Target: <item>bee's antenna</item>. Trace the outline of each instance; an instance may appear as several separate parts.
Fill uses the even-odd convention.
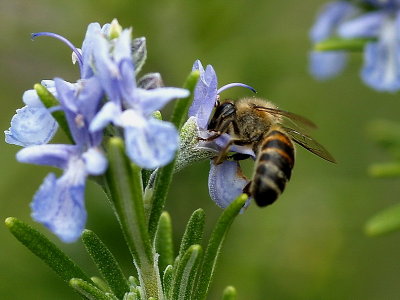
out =
[[[257,93],[257,91],[252,87],[248,85],[241,83],[232,83],[225,85],[220,88],[217,90],[217,94],[219,94],[224,91],[232,87],[236,87],[236,86],[248,88],[249,89],[255,93]]]

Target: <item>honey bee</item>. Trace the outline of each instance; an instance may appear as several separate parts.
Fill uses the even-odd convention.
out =
[[[324,147],[302,131],[301,127],[316,128],[315,124],[309,120],[299,115],[278,109],[275,105],[258,98],[244,98],[234,102],[228,100],[222,103],[217,102],[215,111],[208,124],[208,130],[215,133],[206,140],[214,140],[224,133],[228,133],[231,138],[218,157],[214,160],[216,164],[220,164],[226,158],[231,146],[236,145],[251,148],[256,156],[256,161],[252,179],[243,191],[255,199],[257,205],[262,207],[272,204],[284,190],[286,183],[290,178],[295,159],[295,153],[294,142],[320,157],[335,164],[335,159]],[[230,157],[237,160],[242,160],[250,156],[238,153]]]

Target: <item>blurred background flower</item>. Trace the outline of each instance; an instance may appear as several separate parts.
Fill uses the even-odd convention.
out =
[[[395,92],[400,89],[400,2],[396,0],[379,1],[369,0],[357,1],[359,2],[343,1],[328,2],[322,7],[310,32],[311,41],[315,44],[316,49],[310,52],[310,73],[316,78],[321,80],[331,78],[339,74],[346,65],[349,45],[357,41],[361,43],[359,51],[363,53],[364,61],[361,73],[361,77],[365,84],[378,91]],[[348,42],[347,49],[332,48],[328,51],[318,51],[320,44],[328,43],[336,46]]]
[[[303,115],[317,123],[319,128],[313,135],[336,157],[338,164],[333,166],[298,148],[295,169],[283,195],[273,206],[264,209],[252,205],[235,222],[227,239],[210,293],[210,299],[219,299],[221,290],[229,283],[237,288],[240,299],[322,299],[326,298],[397,299],[399,270],[396,263],[400,249],[400,236],[396,234],[374,240],[363,235],[364,222],[376,212],[397,202],[400,186],[392,181],[382,181],[368,177],[366,169],[371,162],[382,161],[382,153],[366,135],[365,129],[370,120],[378,118],[398,120],[400,105],[399,96],[379,93],[365,87],[357,74],[363,59],[359,54],[352,55],[347,68],[341,76],[326,82],[317,82],[307,74],[308,32],[315,19],[315,13],[326,0],[294,1],[252,1],[251,6],[245,1],[191,1],[177,0],[173,2],[153,1],[80,1],[19,0],[0,2],[0,12],[3,28],[0,38],[2,107],[2,130],[9,128],[9,120],[20,105],[23,92],[43,78],[50,79],[58,76],[73,82],[79,77],[78,67],[71,66],[70,50],[61,43],[52,39],[30,40],[31,32],[50,31],[59,33],[78,45],[82,42],[87,24],[94,21],[104,24],[116,17],[123,27],[133,26],[134,36],[146,36],[148,58],[142,72],[161,72],[166,86],[181,86],[196,58],[214,66],[218,72],[219,86],[232,82],[244,82],[256,88],[259,96],[268,98],[281,108]],[[0,296],[10,299],[23,299],[34,296],[38,299],[79,299],[52,271],[24,248],[1,226],[0,231],[2,250],[0,258]],[[35,191],[50,170],[18,163],[14,157],[19,147],[3,144],[1,148],[0,164],[2,168],[0,184],[2,199],[0,203],[1,217],[16,216],[43,231],[47,230],[31,220],[29,204]],[[179,238],[184,230],[182,226],[195,208],[203,207],[208,217],[208,230],[221,211],[209,198],[207,185],[209,162],[205,161],[177,173],[166,205],[174,221],[174,237]],[[99,187],[88,181],[86,203],[89,212],[87,226],[96,232],[119,258],[128,275],[133,269],[128,250],[120,246],[123,241],[118,225]],[[95,270],[80,243],[65,246],[49,234],[50,239],[58,244],[86,270]],[[250,95],[246,89],[233,89],[224,92],[223,98],[237,98]],[[57,133],[53,143],[65,143],[66,137]],[[252,164],[250,160],[244,172],[251,176]],[[168,116],[170,105],[162,115]]]

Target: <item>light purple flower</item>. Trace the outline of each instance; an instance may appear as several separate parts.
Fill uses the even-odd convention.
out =
[[[52,138],[58,129],[58,125],[52,116],[48,109],[46,109],[40,100],[35,90],[27,90],[23,96],[23,101],[27,105],[17,110],[11,121],[11,127],[5,131],[5,140],[7,143],[14,144],[25,147],[33,145],[47,144]],[[57,34],[49,32],[43,32],[32,34],[32,38],[43,36],[47,36],[58,39],[70,47],[73,52],[74,59],[78,62],[81,74],[81,78],[89,78],[94,74],[91,66],[93,47],[93,37],[107,31],[108,25],[104,26],[103,30],[98,23],[91,23],[88,27],[84,41],[81,50],[77,48],[67,39]],[[53,80],[44,80],[40,83],[45,86],[56,98],[57,96]]]
[[[229,88],[236,86],[246,87],[254,91],[250,86],[240,83],[235,83],[229,84],[217,89],[218,82],[216,74],[212,66],[208,65],[205,70],[199,60],[196,60],[193,66],[193,70],[200,70],[200,79],[196,87],[194,94],[194,100],[189,110],[189,117],[194,117],[197,125],[199,134],[202,138],[206,138],[214,134],[207,130],[207,125],[212,112],[215,106],[219,93]],[[220,164],[216,165],[212,159],[211,164],[208,182],[210,196],[215,203],[222,208],[226,208],[233,200],[243,193],[243,189],[247,185],[248,181],[243,174],[241,170],[238,162],[226,160]],[[221,151],[230,139],[229,134],[224,134],[213,141],[200,141],[198,147],[212,150],[213,151]],[[254,157],[254,153],[243,147],[234,147],[229,150],[239,153],[249,154]]]
[[[168,164],[174,157],[179,144],[178,132],[172,124],[153,118],[152,114],[163,107],[172,99],[188,97],[189,93],[186,89],[163,87],[146,90],[136,86],[134,63],[132,59],[132,41],[130,29],[124,29],[116,40],[111,41],[99,34],[94,41],[95,48],[94,57],[95,76],[101,81],[109,100],[101,109],[90,125],[90,131],[95,132],[101,130],[110,123],[114,124],[123,128],[127,154],[132,161],[142,168],[154,169]]]
[[[353,5],[345,1],[337,1],[328,4],[319,16],[311,32],[311,37],[313,42],[318,42],[329,37],[336,35],[342,38],[352,39],[355,38],[366,38],[377,39],[367,43],[364,49],[364,64],[361,73],[361,77],[366,84],[379,91],[395,92],[400,90],[400,1],[396,0],[379,1],[375,0],[364,0],[364,4],[369,4],[373,10],[369,11],[354,10],[348,9],[347,15],[343,9],[346,6],[350,7]],[[310,71],[316,78],[324,79],[336,76],[345,65],[345,53],[339,51],[335,52],[322,52],[318,53],[314,52],[310,55]],[[338,12],[344,17],[338,19]]]
[[[400,88],[400,12],[396,11],[394,14],[392,10],[384,9],[384,10],[368,13],[344,23],[339,28],[340,35],[350,38],[368,37],[377,38],[377,41],[369,42],[366,46],[364,52],[364,64],[361,75],[365,83],[379,91],[397,92]]]
[[[324,5],[319,13],[313,26],[310,31],[310,38],[313,43],[316,43],[322,41],[335,35],[338,27],[341,24],[347,19],[355,15],[359,11],[354,5],[347,1],[336,1],[334,2],[330,2]],[[312,51],[309,55],[309,71],[316,79],[323,80],[331,78],[339,74],[344,68],[347,62],[347,54],[342,51],[336,51],[322,52]]]
[[[83,79],[74,85],[56,77],[55,84],[61,108],[65,113],[71,134],[76,145],[51,144],[26,147],[17,153],[17,160],[21,162],[57,167],[63,170],[62,176],[58,178],[52,173],[47,176],[35,195],[31,205],[32,211],[32,216],[36,221],[41,222],[65,242],[73,242],[79,237],[86,223],[86,212],[84,202],[85,181],[88,175],[100,175],[107,169],[107,161],[100,147],[103,134],[88,132],[89,124],[98,109],[103,93],[97,78],[93,77],[88,79]]]

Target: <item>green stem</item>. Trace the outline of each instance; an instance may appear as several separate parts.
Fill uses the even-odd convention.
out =
[[[330,38],[317,43],[314,46],[314,50],[319,51],[352,51],[361,52],[365,49],[364,48],[367,43],[375,41],[377,39],[367,38],[355,38],[349,39],[334,37],[335,38]]]
[[[108,158],[110,166],[107,171],[106,176],[110,195],[125,238],[136,265],[140,280],[148,297],[153,296],[159,299],[158,271],[155,267],[154,260],[154,251],[147,230],[147,225],[145,217],[143,199],[143,191],[141,174],[141,170],[136,166],[132,164],[125,154],[123,142],[120,138],[110,138],[107,148]]]

